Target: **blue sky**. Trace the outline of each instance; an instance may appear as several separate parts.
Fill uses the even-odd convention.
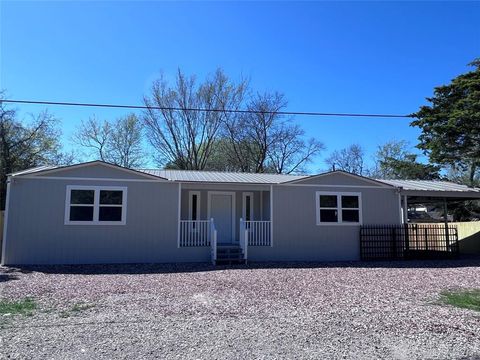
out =
[[[260,91],[278,90],[285,93],[289,101],[288,109],[294,111],[392,113],[407,114],[416,111],[432,93],[433,88],[468,70],[467,63],[480,56],[480,2],[188,2],[81,2],[1,1],[0,6],[0,89],[6,89],[10,98],[39,100],[139,104],[160,71],[172,78],[178,67],[201,78],[221,66],[230,77],[250,76],[253,89]],[[415,145],[419,131],[409,126],[409,119],[321,118],[297,117],[295,121],[302,125],[309,136],[317,137],[328,148],[309,169],[314,172],[325,167],[321,160],[331,151],[356,143],[362,144],[370,157],[377,145],[392,139],[405,139]],[[65,144],[81,120],[94,114],[101,118],[111,119],[124,114],[123,110],[82,108],[48,107],[61,120]],[[16,107],[24,114],[38,112],[46,107],[20,105]]]

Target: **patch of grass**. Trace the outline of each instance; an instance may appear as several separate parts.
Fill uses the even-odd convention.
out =
[[[4,300],[0,300],[0,315],[11,314],[19,314],[23,315],[28,316],[32,315],[32,311],[36,309],[37,305],[33,299],[29,298],[26,298],[21,300],[15,301]]]
[[[87,310],[94,307],[95,306],[91,304],[87,304],[77,303],[78,304],[74,304],[74,305],[71,309],[72,312],[78,312]]]
[[[82,312],[94,307],[96,305],[80,303],[76,303],[68,310],[63,311],[60,313],[60,317],[66,318],[76,313]]]
[[[446,291],[441,293],[441,299],[443,303],[461,308],[469,309],[473,310],[480,311],[480,289],[474,289],[472,290],[464,290]]]

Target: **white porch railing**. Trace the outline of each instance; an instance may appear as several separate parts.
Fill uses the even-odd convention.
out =
[[[240,225],[239,232],[240,230],[239,239],[239,245],[243,252],[244,258],[246,263],[248,256],[248,230],[246,226],[246,222],[241,218],[240,221]]]
[[[210,236],[211,229],[211,224],[214,223],[210,220],[180,220],[180,247],[192,247],[209,246],[211,237]]]
[[[271,221],[244,221],[245,226],[248,236],[248,246],[271,246]]]
[[[210,235],[211,255],[211,260],[213,265],[216,265],[217,255],[217,231],[215,228],[214,221],[213,219],[214,218],[210,219]]]

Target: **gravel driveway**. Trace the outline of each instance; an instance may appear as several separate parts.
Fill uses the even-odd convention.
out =
[[[348,359],[377,358],[406,359],[480,359],[480,313],[438,304],[438,293],[444,289],[480,287],[480,260],[458,260],[447,262],[341,263],[319,264],[283,264],[253,265],[237,268],[214,268],[207,265],[187,265],[177,266],[155,265],[48,267],[23,269],[0,268],[0,299],[18,299],[32,296],[39,305],[32,316],[4,316],[0,318],[0,358],[51,359],[125,359],[148,358],[211,359],[344,358]]]

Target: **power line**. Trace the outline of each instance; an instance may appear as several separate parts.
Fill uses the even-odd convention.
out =
[[[148,109],[174,111],[187,111],[210,112],[239,113],[262,114],[294,115],[305,116],[326,116],[349,117],[363,117],[386,118],[412,118],[412,115],[388,114],[376,114],[354,113],[339,113],[317,112],[289,111],[267,111],[253,110],[231,109],[218,109],[196,108],[164,107],[155,106],[135,105],[108,104],[92,103],[61,102],[47,101],[21,100],[7,99],[0,99],[0,103],[2,102],[23,104],[46,105],[71,106],[88,107],[118,108],[131,109]]]

